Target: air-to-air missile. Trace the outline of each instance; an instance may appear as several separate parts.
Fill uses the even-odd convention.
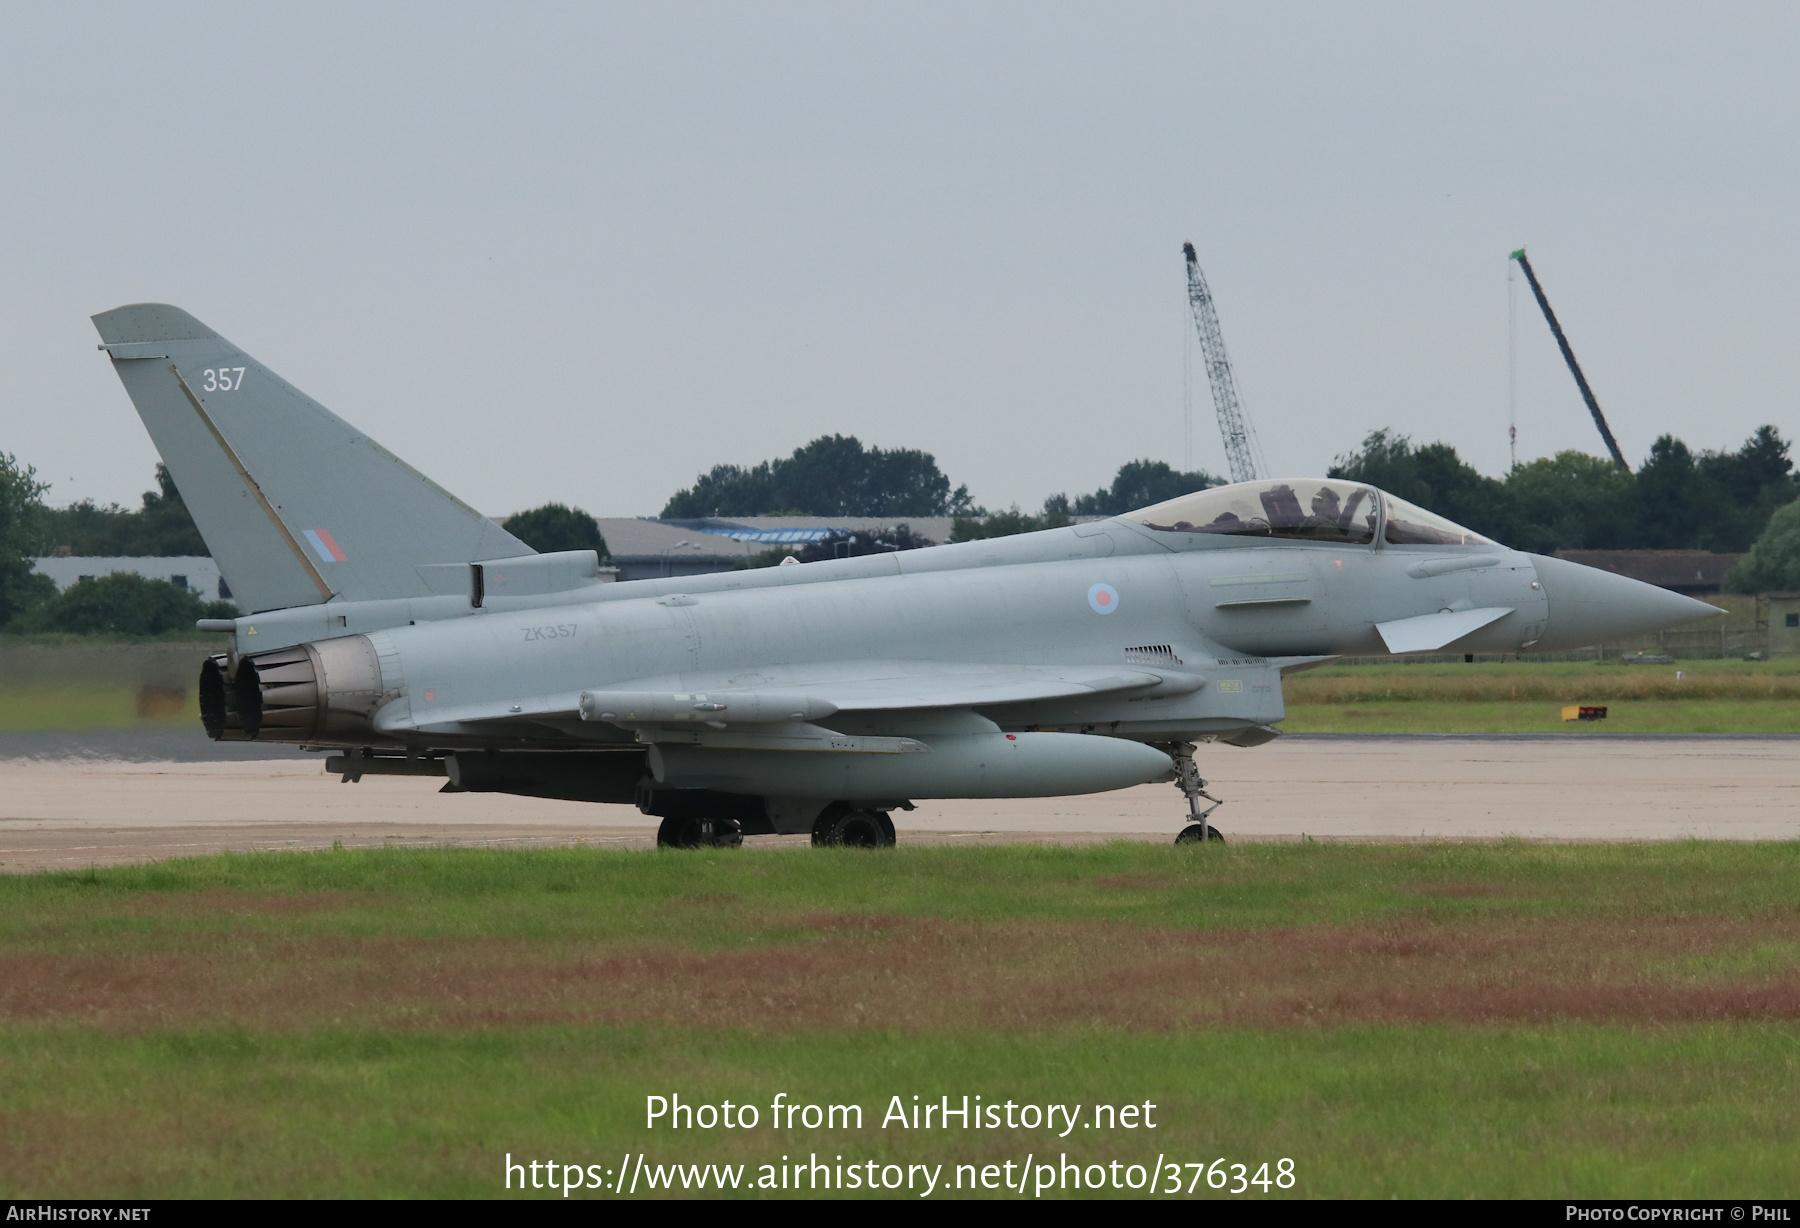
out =
[[[613,583],[592,550],[537,554],[186,313],[168,305],[138,304],[94,317],[106,350],[245,616],[202,623],[232,638],[200,675],[202,721],[213,739],[286,742],[335,753],[326,764],[350,781],[372,774],[444,775],[447,789],[623,803],[660,818],[663,845],[737,844],[745,834],[811,833],[816,843],[882,845],[895,839],[891,814],[923,799],[1055,796],[1172,780],[1188,799],[1183,840],[1218,838],[1193,754],[1202,743],[1250,747],[1278,736],[1284,675],[1345,655],[1548,652],[1580,648],[1719,614],[1715,606],[1613,574],[1510,549],[1367,484],[1316,478],[1265,480],[1212,488],[1114,518],[1006,538],[768,569]]]

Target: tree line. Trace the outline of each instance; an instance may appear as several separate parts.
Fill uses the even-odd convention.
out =
[[[1481,475],[1444,442],[1418,446],[1390,429],[1371,432],[1357,449],[1338,458],[1328,476],[1364,481],[1410,500],[1507,545],[1540,554],[1579,549],[1699,550],[1748,554],[1725,578],[1726,591],[1745,593],[1800,588],[1800,483],[1787,442],[1773,425],[1763,425],[1735,451],[1695,451],[1671,434],[1659,437],[1637,471],[1625,471],[1606,460],[1573,450],[1521,464],[1501,479]]]
[[[52,580],[33,571],[34,560],[66,544],[71,553],[142,556],[205,555],[206,549],[164,466],[157,465],[158,490],[143,494],[142,507],[133,513],[114,505],[99,508],[90,499],[60,510],[44,506],[41,496],[49,489],[31,466],[21,464],[10,454],[0,453],[0,627],[10,632],[114,633],[140,635],[192,632],[196,619],[236,615],[231,601],[205,601],[190,590],[130,573],[116,573],[82,581],[59,594]]]
[[[1503,478],[1486,477],[1461,459],[1452,445],[1437,443],[1415,446],[1407,437],[1386,429],[1370,433],[1358,448],[1337,458],[1327,475],[1366,482],[1416,503],[1514,548],[1545,554],[1574,549],[1667,549],[1740,553],[1749,550],[1776,510],[1800,496],[1788,443],[1774,426],[1760,426],[1737,451],[1694,451],[1670,434],[1657,438],[1643,464],[1633,473],[1585,452],[1567,451],[1519,465]]]
[[[693,486],[677,491],[660,511],[663,519],[782,515],[904,517],[980,515],[965,485],[953,488],[930,453],[911,449],[866,448],[856,437],[835,434],[819,437],[785,457],[764,461],[748,468],[723,463],[698,476]]]

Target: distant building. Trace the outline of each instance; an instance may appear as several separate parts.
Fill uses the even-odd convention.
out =
[[[1721,593],[1724,576],[1744,555],[1700,551],[1654,550],[1567,550],[1557,552],[1555,556],[1581,565],[1612,572],[1690,596],[1699,597]]]
[[[51,578],[60,593],[79,581],[117,572],[131,572],[148,579],[165,580],[192,591],[203,600],[230,599],[231,595],[214,560],[205,556],[137,557],[107,557],[58,555],[36,559],[33,571]]]
[[[598,524],[610,554],[609,564],[617,568],[619,582],[690,575],[731,570],[737,563],[755,555],[767,547],[713,535],[652,519],[620,518],[598,518]]]
[[[1767,615],[1768,651],[1772,654],[1800,654],[1800,592],[1772,592],[1762,595],[1768,606]]]

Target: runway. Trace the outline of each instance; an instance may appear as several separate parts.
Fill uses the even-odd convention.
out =
[[[1542,841],[1800,838],[1800,737],[1365,737],[1293,736],[1255,749],[1204,747],[1198,759],[1214,795],[1227,800],[1213,821],[1232,840],[1489,840],[1511,837]],[[106,865],[233,850],[419,845],[651,847],[655,824],[632,808],[484,794],[440,794],[440,780],[390,777],[345,784],[325,774],[319,758],[271,747],[280,757],[262,759],[0,758],[0,873]],[[895,816],[902,842],[1087,842],[1118,838],[1168,841],[1180,827],[1185,805],[1172,785],[1149,785],[1113,793],[1063,798],[986,801],[928,801]],[[804,837],[760,837],[747,846],[804,844]]]

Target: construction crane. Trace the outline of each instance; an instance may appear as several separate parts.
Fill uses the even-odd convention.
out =
[[[1186,261],[1189,300],[1200,343],[1224,444],[1231,480],[1235,482],[1253,481],[1260,477],[1260,448],[1241,409],[1212,296],[1198,262],[1194,245],[1190,241],[1182,246]]]
[[[1525,248],[1512,252],[1510,259],[1517,261],[1523,270],[1571,373],[1613,460],[1622,471],[1630,472],[1630,467],[1624,458],[1566,337],[1529,261]]]

